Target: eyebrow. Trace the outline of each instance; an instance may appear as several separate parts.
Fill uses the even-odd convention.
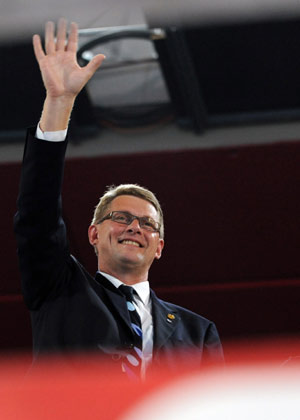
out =
[[[146,215],[140,216],[138,216],[127,210],[111,210],[111,212],[122,212],[126,213],[139,217],[144,217],[149,218],[156,222],[156,220],[151,216]]]

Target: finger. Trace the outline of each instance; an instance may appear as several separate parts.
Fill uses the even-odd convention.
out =
[[[66,38],[66,33],[67,21],[63,18],[61,18],[58,23],[57,36],[56,46],[56,50],[64,51],[65,50]]]
[[[86,67],[84,67],[85,70],[88,74],[89,72],[89,77],[93,77],[92,76],[101,65],[103,61],[104,61],[106,57],[102,54],[98,54],[90,61]]]
[[[46,54],[50,54],[54,52],[55,52],[55,48],[54,31],[55,27],[53,22],[50,21],[46,23],[45,28],[45,48]]]
[[[70,25],[70,30],[68,39],[67,50],[75,53],[77,52],[78,40],[78,25],[74,22],[73,21]]]
[[[42,46],[41,39],[39,35],[35,34],[33,37],[33,47],[35,56],[38,62],[45,56]]]

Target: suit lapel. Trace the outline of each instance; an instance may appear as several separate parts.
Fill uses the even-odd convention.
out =
[[[170,308],[168,304],[158,299],[154,292],[151,289],[152,308],[152,312],[154,328],[154,349],[158,350],[164,346],[175,331],[180,320],[179,315],[177,315],[177,312]]]
[[[128,311],[124,297],[112,283],[107,279],[99,273],[97,273],[96,278],[97,282],[101,284],[106,295],[107,299],[107,303],[113,308],[113,312],[117,314],[126,325],[127,325],[131,332],[132,332],[130,319]]]

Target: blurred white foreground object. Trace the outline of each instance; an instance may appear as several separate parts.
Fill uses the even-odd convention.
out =
[[[230,368],[225,372],[216,371],[194,374],[169,385],[141,401],[134,409],[123,416],[121,420],[163,420],[167,419],[178,420],[281,420],[299,420],[300,416],[300,365],[287,366],[276,367],[260,365],[250,367]]]

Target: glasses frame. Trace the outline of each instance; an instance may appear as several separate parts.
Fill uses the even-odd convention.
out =
[[[133,221],[133,220],[137,219],[140,227],[150,232],[156,232],[160,233],[161,224],[150,217],[146,216],[140,216],[142,217],[137,216],[125,211],[112,211],[102,218],[97,224],[101,224],[103,221],[111,219],[114,222],[129,226]],[[113,220],[113,217],[114,213],[120,213],[130,217],[129,218],[128,223],[115,220]],[[143,219],[147,219],[153,221],[153,223],[158,227],[155,229],[149,228],[143,225],[142,221]]]

